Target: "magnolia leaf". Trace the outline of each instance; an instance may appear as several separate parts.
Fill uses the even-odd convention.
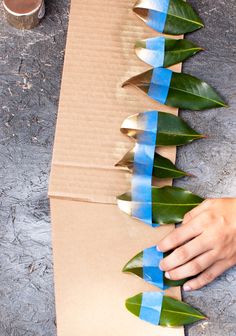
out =
[[[170,69],[155,68],[133,77],[124,83],[123,86],[132,85],[141,90],[155,100],[159,101],[160,103],[179,108],[193,110],[201,110],[220,107],[226,107],[227,105],[211,86],[197,78],[188,74],[172,72]],[[168,86],[163,79],[168,76],[172,77]],[[166,97],[161,96],[161,99],[156,97],[160,97],[162,89],[164,89]]]
[[[148,292],[144,293],[141,293],[135,296],[131,297],[126,300],[126,307],[131,313],[140,318],[149,322],[154,323],[148,319],[148,315],[146,315],[147,319],[145,319],[145,316],[140,316],[143,308],[148,312],[149,312],[149,316],[160,316],[158,325],[169,327],[176,327],[190,324],[201,320],[205,320],[206,318],[203,314],[196,309],[189,305],[181,301],[175,299],[168,296],[163,296],[162,305],[160,305],[160,300],[157,296],[157,300],[156,305],[151,297],[153,297],[153,292]],[[146,295],[146,302],[143,302],[143,296]],[[150,296],[150,300],[150,304],[148,304],[148,296]]]
[[[205,136],[200,134],[194,130],[185,122],[181,118],[174,115],[170,113],[162,112],[158,112],[158,128],[156,140],[156,146],[177,146],[186,144],[191,142],[194,140],[204,138]],[[139,116],[142,114],[135,114],[125,119],[121,127],[121,132],[126,135],[130,136],[138,141],[140,133],[144,132],[143,125],[139,123]]]
[[[160,255],[160,259],[162,259],[163,253],[157,251],[155,246],[151,248],[147,249],[139,253],[130,260],[124,267],[122,271],[125,273],[131,273],[158,287],[162,289],[164,289],[162,285],[166,286],[167,287],[174,287],[183,285],[186,281],[187,279],[176,280],[172,280],[165,278],[164,273],[159,267],[159,264],[154,265],[156,266],[150,265],[144,265],[144,260],[143,258],[145,251],[151,250],[156,250],[157,257],[159,255]],[[162,277],[161,285],[160,286],[160,281],[157,280]],[[164,258],[166,255],[168,254],[164,254]],[[153,251],[152,252],[153,255]]]
[[[150,65],[154,67],[168,67],[175,64],[179,63],[189,58],[195,54],[203,49],[199,47],[191,41],[184,39],[176,39],[160,37],[156,37],[145,40],[138,40],[135,45],[135,51],[138,57],[145,62]]]
[[[163,299],[161,314],[159,323],[161,326],[174,327],[178,326],[187,325],[198,321],[208,319],[203,314],[196,309],[191,306],[190,305],[168,296],[164,296]]]
[[[154,159],[153,172],[153,176],[159,178],[179,178],[185,176],[194,176],[181,170],[177,169],[177,168],[172,162],[172,161],[158,154],[155,154]]]
[[[199,196],[192,193],[184,189],[177,187],[170,186],[166,186],[161,188],[152,187],[152,203],[153,201],[152,209],[153,223],[165,224],[178,223],[182,221],[184,217],[184,215],[195,207],[199,205],[204,199]]]
[[[138,0],[133,9],[137,16],[154,29],[162,33],[173,35],[180,35],[185,33],[194,31],[204,26],[202,21],[195,11],[193,9],[191,5],[182,0],[170,0],[167,8],[163,8],[163,0],[155,0],[154,4],[149,0]]]
[[[153,177],[160,178],[179,178],[185,176],[194,176],[181,170],[177,169],[177,167],[168,159],[156,153],[155,153],[154,157],[153,170]],[[124,156],[115,166],[124,167],[128,168],[131,172],[133,172],[134,160],[134,156],[135,150],[134,148],[127,152]]]
[[[182,221],[185,214],[195,207],[199,205],[204,199],[184,189],[177,187],[169,186],[161,187],[161,188],[152,186],[152,222],[160,224],[160,225],[178,223]],[[127,214],[132,215],[132,209],[140,205],[136,202],[132,202],[131,192],[128,192],[117,197],[118,207]]]
[[[163,146],[172,146],[183,145],[192,142],[193,140],[200,139],[205,137],[204,135],[200,134],[194,130],[184,121],[180,118],[172,114],[163,112],[159,112],[158,116],[158,129],[156,141],[156,145]]]

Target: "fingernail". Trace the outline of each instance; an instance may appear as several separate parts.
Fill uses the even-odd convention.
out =
[[[191,291],[192,290],[190,286],[188,285],[184,285],[183,288],[184,291]]]
[[[171,279],[171,277],[169,273],[170,272],[165,272],[165,276],[167,279]]]
[[[163,270],[163,269],[161,265],[162,264],[159,264],[159,268],[162,272]]]
[[[160,249],[157,245],[156,247],[157,251],[160,252],[162,251]]]

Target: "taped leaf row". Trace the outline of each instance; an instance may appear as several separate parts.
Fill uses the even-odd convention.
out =
[[[169,145],[187,143],[203,136],[193,130],[179,118],[170,114],[156,111],[152,111],[135,115],[128,118],[123,122],[121,129],[123,133],[135,139],[137,147],[129,161],[134,172],[132,179],[132,191],[118,197],[118,204],[121,209],[127,213],[155,227],[157,224],[168,223],[167,214],[171,223],[182,220],[184,214],[202,201],[199,197],[179,188],[171,187],[157,188],[152,186],[152,176],[148,174],[154,171],[155,157],[155,148],[159,143],[157,140],[159,131],[159,136],[160,143]],[[183,319],[184,313],[180,314],[179,309],[176,305],[177,301],[182,308],[186,310],[186,305],[176,299],[174,310],[170,311],[168,316],[167,310],[163,310],[164,305],[163,294],[154,292],[151,295],[146,293],[141,294],[141,305],[138,311],[134,304],[130,304],[133,298],[128,299],[126,303],[126,307],[141,319],[156,325],[160,322],[164,326],[170,326],[187,324],[200,319],[201,312],[196,318],[196,310],[189,306],[188,320]],[[151,247],[141,252],[127,263],[122,272],[134,273],[146,281],[162,289],[172,286],[177,286],[184,283],[185,280],[179,281],[167,280],[159,267],[159,262],[163,257],[163,253],[157,251],[155,247]],[[176,322],[176,314],[180,317],[178,322]],[[144,196],[141,192],[144,186]],[[179,199],[180,194],[182,198],[180,203]],[[151,209],[151,221],[149,217]],[[157,198],[158,202],[154,202]],[[150,202],[147,203],[148,198]]]
[[[192,129],[180,119],[174,116],[155,111],[135,115],[126,119],[121,128],[122,132],[136,140],[136,146],[122,158],[116,165],[126,167],[133,172],[131,191],[118,197],[118,205],[120,209],[132,216],[154,227],[164,224],[175,223],[182,221],[185,214],[204,200],[200,197],[183,189],[169,186],[161,188],[152,186],[152,180],[153,176],[160,178],[186,176],[185,172],[178,170],[171,161],[155,153],[156,146],[182,145],[203,137]],[[198,110],[209,108],[225,106],[224,102],[214,90],[206,83],[190,75],[176,73],[164,68],[181,62],[202,50],[189,40],[175,40],[162,37],[158,37],[136,42],[135,49],[137,57],[155,68],[124,82],[124,86],[130,84],[140,89],[149,96],[160,103],[175,107]],[[158,31],[175,35],[193,31],[203,26],[202,21],[189,4],[181,0],[138,0],[134,7],[134,12],[148,25]],[[170,326],[179,326],[191,323],[205,318],[200,312],[185,303],[166,296],[159,292],[150,292],[139,294],[126,300],[126,308],[141,319],[155,325]],[[154,246],[146,249],[135,256],[125,265],[123,272],[132,273],[142,278],[149,283],[162,289],[183,284],[185,280],[175,281],[166,279],[159,267],[160,261],[163,257],[163,253],[158,251]]]
[[[168,69],[160,68],[154,68],[131,78],[124,83],[122,86],[131,85],[139,89],[151,98],[162,104],[173,107],[191,110],[201,110],[213,108],[226,107],[227,105],[211,86],[197,78],[188,74],[174,72]]]
[[[177,146],[186,144],[198,139],[204,138],[205,136],[200,134],[194,130],[185,122],[181,118],[169,113],[158,112],[158,123],[157,127],[158,131],[156,137],[156,146]],[[192,175],[177,169],[171,161],[156,153],[154,154],[153,171],[153,176],[159,178],[176,178],[184,176],[188,176]],[[145,132],[145,126],[142,122],[142,113],[133,115],[125,119],[121,127],[121,132],[126,135],[137,140],[142,132]],[[133,172],[135,152],[138,150],[136,144],[135,147],[128,152],[115,166],[119,166],[126,167]]]

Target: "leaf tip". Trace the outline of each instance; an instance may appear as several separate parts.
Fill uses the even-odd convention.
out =
[[[128,85],[129,85],[129,81],[128,80],[124,82],[121,86],[122,88]]]
[[[195,175],[191,173],[188,173],[187,171],[186,175],[187,177],[196,178],[196,175]]]

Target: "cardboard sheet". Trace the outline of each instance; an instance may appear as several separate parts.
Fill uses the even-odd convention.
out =
[[[180,336],[184,335],[183,328],[171,329],[152,326],[131,315],[124,307],[125,299],[142,291],[157,290],[137,277],[121,273],[121,269],[130,258],[145,248],[156,244],[159,239],[173,229],[173,225],[154,229],[127,216],[119,210],[116,204],[116,196],[127,191],[130,187],[131,177],[129,173],[114,166],[133,145],[129,139],[120,133],[120,126],[124,118],[132,114],[155,109],[177,114],[177,110],[159,105],[134,88],[130,87],[121,88],[121,84],[130,77],[148,69],[147,65],[138,59],[133,50],[136,39],[148,38],[157,35],[132,13],[133,0],[127,0],[72,0],[68,35],[54,148],[49,192],[52,218],[58,336],[112,336],[118,336],[132,334],[139,336],[152,336],[157,335]],[[159,149],[160,153],[174,160],[176,151],[173,147]],[[170,289],[171,295],[180,299],[180,289]],[[182,68],[179,65],[172,68],[178,71]],[[172,181],[162,181],[161,184],[170,184]]]

